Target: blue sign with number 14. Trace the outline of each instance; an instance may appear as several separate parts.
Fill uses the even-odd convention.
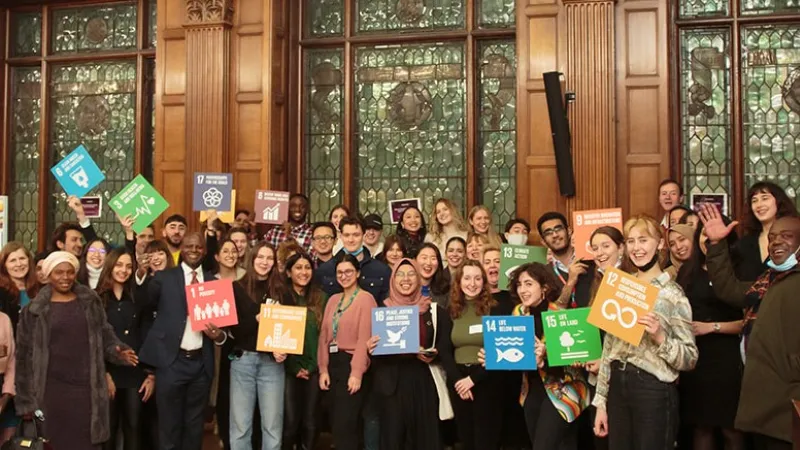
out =
[[[483,331],[486,365],[486,370],[535,370],[537,366],[535,351],[534,319],[530,316],[484,316],[483,321]]]

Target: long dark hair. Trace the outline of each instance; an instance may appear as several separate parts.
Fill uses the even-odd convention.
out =
[[[287,291],[282,276],[277,269],[277,253],[274,247],[270,244],[266,242],[262,242],[253,248],[249,259],[245,275],[239,282],[244,288],[251,300],[256,303],[262,303],[262,298],[259,298],[259,287],[266,282],[266,293],[275,301],[283,302],[284,296]],[[266,280],[259,280],[259,275],[255,272],[254,263],[259,253],[262,248],[267,248],[272,252],[274,262],[267,276]]]
[[[107,258],[111,250],[110,244],[104,239],[98,237],[87,243],[83,248],[79,261],[80,263],[76,278],[78,282],[87,286],[89,285],[88,281],[89,277],[87,265],[87,256],[91,245],[97,242],[101,242],[106,253]]]
[[[234,268],[235,271],[238,265],[239,261],[238,248],[234,242],[228,237],[227,237],[219,242],[216,252],[215,257],[221,257],[221,253],[226,243],[230,243],[233,247],[235,252],[236,252],[237,264]],[[220,273],[222,267],[219,261],[214,258],[214,268],[213,273],[218,274]]]
[[[759,193],[769,193],[775,198],[777,210],[775,219],[787,216],[797,216],[798,213],[795,205],[782,188],[776,184],[768,181],[762,181],[756,183],[751,186],[746,197],[746,203],[744,207],[744,215],[742,221],[745,234],[758,234],[762,231],[763,227],[761,223],[756,217],[752,210],[752,198]]]
[[[312,259],[306,252],[300,252],[292,255],[285,261],[285,275],[290,292],[290,295],[287,296],[287,304],[295,304],[293,283],[290,278],[291,269],[301,260],[306,260],[310,265],[312,272],[310,283],[304,288],[304,294],[308,310],[314,313],[317,325],[321,323],[324,313],[325,302],[326,298],[324,293],[317,284],[313,275],[315,270]]]
[[[522,303],[518,293],[518,289],[520,284],[519,280],[520,276],[524,273],[528,275],[539,284],[544,293],[544,299],[527,313],[534,317],[536,323],[535,332],[537,337],[543,336],[543,329],[541,321],[541,313],[547,311],[550,303],[556,302],[560,294],[561,290],[557,283],[553,271],[543,264],[535,262],[525,264],[515,269],[512,273],[509,280],[509,289],[512,297],[518,305]]]
[[[688,293],[693,283],[703,280],[702,273],[706,271],[704,267],[706,263],[706,256],[700,247],[700,239],[704,230],[704,226],[701,221],[693,236],[693,249],[688,260],[682,264],[677,274],[675,281]],[[738,235],[734,232],[730,232],[726,239],[730,249],[738,242]],[[722,218],[725,225],[729,225],[732,220],[724,216]]]
[[[446,295],[450,288],[447,275],[444,266],[442,257],[437,246],[429,242],[422,245],[417,255],[424,249],[429,249],[433,251],[436,256],[437,264],[437,269],[430,283],[431,295]]]
[[[128,255],[131,260],[131,273],[127,280],[123,283],[123,291],[129,295],[131,299],[135,301],[133,294],[134,287],[135,257],[125,247],[122,247],[111,250],[106,256],[96,289],[97,294],[101,297],[104,307],[107,305],[109,298],[114,295],[113,289],[115,282],[113,278],[113,270],[119,259],[124,255]]]
[[[479,269],[482,275],[483,281],[483,286],[478,296],[474,301],[476,306],[476,312],[478,316],[482,316],[489,315],[492,307],[496,305],[497,301],[493,299],[488,281],[488,277],[481,263],[473,260],[467,260],[456,272],[451,285],[450,295],[450,299],[448,307],[451,319],[458,319],[466,308],[466,298],[461,288],[461,284],[465,267],[474,267]]]

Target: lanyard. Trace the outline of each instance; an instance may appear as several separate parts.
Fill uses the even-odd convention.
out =
[[[555,264],[553,264],[553,267],[555,275],[559,278],[563,285],[567,285],[567,282],[562,275]],[[575,299],[575,293],[576,289],[573,287],[571,294],[571,308],[576,308],[577,306]]]
[[[351,306],[357,294],[358,294],[361,288],[357,287],[353,294],[350,297],[347,304],[343,306],[344,298],[343,295],[333,315],[333,342],[336,342],[336,337],[337,339],[339,321],[344,312]]]

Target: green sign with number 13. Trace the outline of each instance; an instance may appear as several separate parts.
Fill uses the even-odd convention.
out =
[[[500,271],[498,283],[498,287],[502,290],[509,290],[508,283],[512,272],[521,265],[532,262],[539,262],[543,264],[547,264],[547,250],[545,247],[529,246],[522,246],[503,244],[501,247],[501,254]]]

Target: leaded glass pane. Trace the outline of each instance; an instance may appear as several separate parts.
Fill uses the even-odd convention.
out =
[[[90,63],[58,66],[53,67],[51,77],[50,117],[51,131],[49,142],[53,161],[58,161],[80,144],[84,145],[105,174],[106,179],[92,194],[104,196],[102,218],[93,220],[98,235],[112,242],[124,242],[124,235],[113,212],[108,206],[108,200],[119,192],[135,175],[135,144],[136,62],[132,60]],[[50,208],[50,223],[55,224],[74,219],[74,215],[67,207],[63,191],[58,185],[51,185]]]
[[[305,170],[306,192],[310,200],[310,220],[315,221],[326,220],[332,207],[342,202],[343,126],[344,89],[343,70],[343,51],[339,49],[307,50],[304,55],[304,86],[306,118],[304,143],[305,149]]]
[[[157,0],[150,0],[149,5],[148,28],[148,40],[150,48],[156,48],[157,42]]]
[[[516,21],[516,0],[481,0],[479,4],[478,21],[478,26],[484,28],[514,28]]]
[[[156,124],[155,117],[155,59],[145,59],[144,85],[145,87],[145,101],[143,115],[144,133],[142,163],[141,172],[146,178],[152,182],[153,178],[153,163],[155,160],[155,128]]]
[[[483,42],[479,44],[479,64],[480,76],[479,99],[479,112],[480,116],[478,142],[481,158],[479,163],[481,203],[488,206],[493,213],[493,220],[496,225],[501,226],[515,216],[516,195],[516,49],[514,40]]]
[[[53,15],[53,27],[52,48],[54,53],[73,53],[136,49],[137,4],[120,4],[108,6],[91,6],[54,10]]]
[[[41,12],[34,12],[14,13],[12,16],[12,29],[10,35],[12,42],[10,47],[11,51],[11,56],[19,57],[30,56],[37,56],[41,54],[42,25],[41,23],[42,19]]]
[[[305,0],[306,7],[304,11],[305,31],[305,36],[316,37],[339,36],[343,35],[344,7],[343,0]]]
[[[431,211],[433,200],[439,197],[451,198],[463,211],[466,190],[465,155],[465,61],[463,44],[435,44],[368,47],[356,49],[355,103],[356,124],[355,148],[357,164],[356,185],[360,213],[380,213],[388,224],[387,200],[420,197],[425,211]]]
[[[465,0],[356,0],[356,31],[361,32],[390,31],[412,31],[442,29],[463,29],[465,25]]]
[[[693,18],[717,16],[728,16],[730,13],[730,0],[679,0],[679,14],[681,18]]]
[[[12,89],[10,105],[11,122],[10,137],[10,235],[11,239],[21,242],[29,249],[38,249],[38,232],[37,234],[39,186],[39,169],[40,153],[39,148],[41,93],[41,72],[39,68],[18,67],[12,69]]]
[[[731,65],[729,52],[730,32],[726,29],[681,30],[681,77],[681,132],[684,190],[688,193],[727,193],[730,202],[731,196],[731,156],[730,71]]]
[[[800,1],[796,0],[742,0],[740,1],[742,15],[760,15],[781,13],[782,14],[795,14],[800,13]]]
[[[742,28],[742,44],[743,140],[745,157],[744,170],[746,187],[760,180],[769,179],[783,186],[790,197],[797,199],[797,191],[800,186],[800,161],[795,149],[800,145],[800,25],[768,25]]]

